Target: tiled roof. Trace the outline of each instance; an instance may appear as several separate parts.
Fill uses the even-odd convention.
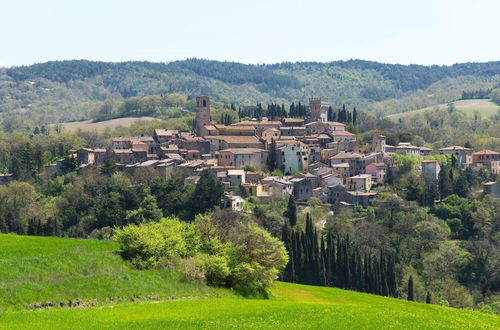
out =
[[[473,155],[500,155],[500,152],[498,152],[491,150],[483,150],[473,153]]]

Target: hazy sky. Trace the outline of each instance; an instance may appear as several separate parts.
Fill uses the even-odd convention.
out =
[[[109,61],[143,60],[164,62],[192,57],[253,63],[271,63],[285,61],[329,61],[356,58],[392,63],[451,64],[458,62],[500,60],[500,0],[329,0],[279,0],[163,0],[81,0],[0,0],[0,67],[64,59],[85,59]]]

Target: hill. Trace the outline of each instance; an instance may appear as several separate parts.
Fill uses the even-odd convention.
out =
[[[500,106],[494,103],[489,99],[471,99],[469,100],[461,100],[453,102],[455,109],[463,112],[472,117],[477,114],[483,117],[489,117],[496,114],[499,109],[500,111]],[[435,109],[444,109],[448,108],[448,104],[439,104],[420,109],[389,115],[388,118],[392,119],[396,119],[404,117],[410,117],[417,114],[428,111],[431,111]]]
[[[283,63],[268,65],[247,65],[239,63],[213,61],[196,59],[167,63],[133,62],[113,63],[84,61],[86,60],[51,62],[0,70],[0,113],[36,116],[36,121],[48,123],[63,121],[88,120],[105,99],[117,99],[165,93],[181,93],[191,97],[200,94],[210,95],[214,101],[239,105],[252,105],[257,102],[268,103],[275,101],[280,103],[305,102],[312,96],[328,97],[334,107],[340,107],[343,103],[367,110],[378,111],[387,114],[416,109],[439,103],[445,103],[459,98],[463,91],[492,88],[500,83],[500,62],[468,63],[444,66],[398,65],[358,60],[340,61],[325,63],[309,62]]]
[[[438,329],[457,328],[495,328],[500,320],[498,316],[469,311],[422,304],[332,288],[306,286],[278,282],[272,290],[273,297],[269,300],[240,298],[223,289],[217,289],[183,282],[172,273],[157,271],[139,271],[130,269],[116,254],[116,244],[111,242],[26,236],[0,235],[0,310],[15,310],[1,313],[0,329],[19,329],[132,328],[321,328],[329,327],[346,328],[434,328]],[[57,302],[65,302],[65,308],[55,308],[32,311],[23,310],[26,306],[37,307],[58,306]],[[41,301],[54,303],[45,305],[32,303]]]
[[[86,131],[93,130],[102,131],[108,129],[114,129],[118,127],[129,127],[138,121],[151,121],[157,119],[153,117],[126,117],[124,118],[120,118],[102,121],[95,122],[92,120],[79,121],[62,123],[61,125],[64,132],[74,132],[78,130]]]
[[[174,272],[158,270],[136,271],[116,253],[118,245],[113,242],[29,236],[21,236],[0,234],[0,311],[19,310],[30,308],[57,306],[84,306],[97,305],[120,301],[171,299],[189,296],[203,297],[210,296],[225,296],[232,295],[226,290],[182,282],[182,276]]]

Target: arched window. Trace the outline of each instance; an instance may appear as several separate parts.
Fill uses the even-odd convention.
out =
[[[207,100],[203,100],[203,107],[206,107],[207,106],[206,101]]]

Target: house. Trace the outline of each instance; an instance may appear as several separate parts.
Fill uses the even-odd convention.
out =
[[[264,189],[269,191],[273,197],[280,199],[284,198],[288,198],[288,196],[293,194],[294,184],[290,181],[285,179],[277,178],[272,178],[272,180],[267,181],[265,184]]]
[[[259,196],[261,195],[263,191],[263,187],[262,184],[258,183],[247,183],[249,182],[245,183],[244,182],[243,186],[246,190],[249,195],[254,196]]]
[[[343,201],[347,203],[351,204],[355,206],[361,206],[365,208],[369,206],[373,201],[373,200],[376,195],[376,193],[365,192],[355,191],[347,191],[343,196]]]
[[[4,174],[0,174],[0,185],[4,185],[9,183],[13,178],[13,174],[11,173],[2,173]]]
[[[174,139],[178,138],[179,132],[178,130],[155,129],[154,132],[153,138],[159,143],[165,143],[173,139]]]
[[[388,167],[385,163],[379,162],[375,162],[377,163],[373,163],[366,165],[365,172],[367,174],[371,174],[372,176],[372,180],[380,184],[384,184],[385,183],[387,179]]]
[[[423,160],[421,164],[422,168],[422,175],[427,183],[434,183],[438,182],[439,178],[439,173],[441,168],[438,161],[436,160]]]
[[[402,142],[398,144],[398,146],[387,145],[386,144],[385,149],[387,153],[394,153],[403,155],[408,156],[406,155],[411,155],[420,156],[420,147],[414,146],[407,142]]]
[[[468,166],[472,163],[472,155],[473,151],[471,148],[467,148],[460,146],[451,146],[439,149],[439,153],[442,154],[447,155],[451,155],[455,156],[458,162],[458,164],[460,168],[464,168]]]
[[[491,181],[493,182],[488,182],[483,184],[483,193],[486,194],[490,195],[493,197],[500,198],[500,182],[495,182]]]
[[[107,157],[107,150],[105,149],[97,149],[85,148],[81,148],[76,151],[76,155],[78,165],[88,164],[91,165],[102,163]]]
[[[205,138],[210,144],[210,152],[213,153],[220,150],[232,148],[255,148],[264,149],[264,144],[255,136],[219,136],[205,136]]]
[[[369,192],[372,186],[372,178],[371,174],[361,174],[359,175],[353,176],[348,178],[346,186],[349,191]]]
[[[245,200],[240,196],[236,195],[232,195],[227,197],[229,204],[230,202],[231,208],[232,210],[237,211],[243,211],[243,208]]]
[[[343,179],[331,173],[327,174],[324,174],[320,176],[321,182],[322,183],[321,185],[326,187],[333,186],[341,184],[343,184]]]
[[[231,187],[238,187],[241,185],[245,184],[245,171],[240,169],[229,169],[231,170],[227,170],[227,172],[225,181],[229,182]]]
[[[289,181],[293,183],[293,194],[296,200],[301,201],[305,201],[309,200],[312,196],[312,186],[311,181],[306,178],[293,178]]]
[[[307,132],[306,127],[300,126],[295,126],[293,127],[280,127],[281,136],[298,136],[296,137],[302,136],[306,136],[307,134]]]
[[[335,164],[331,165],[332,170],[334,175],[340,178],[342,178],[344,185],[347,181],[347,179],[350,175],[350,168],[349,163],[337,163],[339,164]]]
[[[492,173],[496,174],[500,174],[500,152],[489,150],[481,150],[483,151],[476,152],[472,154],[472,164],[476,165],[480,165],[484,166],[489,169]]]
[[[284,173],[292,174],[295,171],[300,171],[307,170],[309,162],[309,150],[306,145],[302,142],[293,140],[275,140],[274,154],[276,163],[276,167],[280,169]]]
[[[258,171],[262,171],[267,168],[267,164],[269,151],[257,148],[230,148],[223,150],[219,151],[218,158],[217,156],[219,166],[233,166],[237,168],[241,168],[246,165],[250,165],[255,167]]]
[[[337,131],[333,131],[329,133],[333,140],[333,142],[344,141],[356,141],[356,135],[347,131],[343,131],[339,130]]]
[[[283,119],[282,120],[283,126],[288,127],[299,127],[304,125],[305,121],[305,119],[301,118],[285,118]]]

